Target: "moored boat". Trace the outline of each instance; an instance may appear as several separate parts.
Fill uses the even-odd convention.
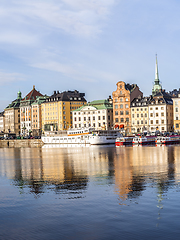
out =
[[[131,145],[132,145],[132,142],[134,137],[130,136],[128,137],[120,137],[116,138],[115,145],[116,146]]]
[[[133,145],[146,145],[155,144],[155,142],[156,136],[143,136],[145,137],[141,136],[139,137],[134,137],[133,139],[133,143],[132,141]]]
[[[172,135],[168,136],[160,136],[156,137],[155,143],[158,144],[176,144],[180,143],[180,135]]]
[[[78,129],[70,129],[67,131],[56,132],[50,133],[46,132],[44,136],[41,137],[42,141],[46,144],[90,144],[94,145],[103,144],[114,144],[116,139],[120,134],[118,130],[96,130],[93,128],[80,128]]]

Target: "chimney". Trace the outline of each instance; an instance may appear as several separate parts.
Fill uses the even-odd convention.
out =
[[[56,93],[56,91],[54,91],[54,96]]]
[[[35,85],[33,85],[33,91],[35,89]]]

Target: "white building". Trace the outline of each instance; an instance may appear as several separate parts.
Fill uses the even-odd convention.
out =
[[[84,106],[81,107],[77,109],[72,112],[73,126],[73,128],[88,127],[90,126],[95,128],[96,129],[112,129],[113,127],[113,110],[112,99],[110,98],[106,100],[101,100],[93,101]]]
[[[149,105],[149,129],[151,132],[154,131],[159,130],[160,132],[164,132],[168,131],[169,132],[173,130],[173,101],[169,95],[163,91],[158,93],[157,93],[150,102]]]
[[[1,133],[5,131],[5,121],[4,112],[1,112],[0,115],[0,133]]]

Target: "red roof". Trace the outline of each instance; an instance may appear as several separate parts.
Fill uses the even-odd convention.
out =
[[[36,100],[37,96],[44,96],[34,88],[36,87],[34,85],[33,88],[22,100],[22,101],[27,100]]]

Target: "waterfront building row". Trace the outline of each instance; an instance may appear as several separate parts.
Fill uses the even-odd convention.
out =
[[[156,56],[155,75],[155,79],[152,91],[152,96],[144,97],[137,84],[130,84],[120,81],[116,84],[117,88],[108,99],[94,101],[87,103],[85,97],[85,93],[79,93],[79,91],[66,91],[62,92],[56,91],[50,96],[44,95],[37,91],[34,85],[32,90],[23,98],[20,91],[18,92],[16,101],[15,100],[5,108],[3,113],[0,113],[0,132],[11,133],[18,135],[40,135],[45,131],[57,131],[66,130],[73,127],[74,128],[86,127],[90,126],[99,129],[110,129],[117,128],[126,133],[130,133],[148,131],[154,132],[158,130],[162,132],[171,131],[180,131],[180,91],[175,91],[167,93],[162,87],[160,83],[158,69],[157,57]]]

